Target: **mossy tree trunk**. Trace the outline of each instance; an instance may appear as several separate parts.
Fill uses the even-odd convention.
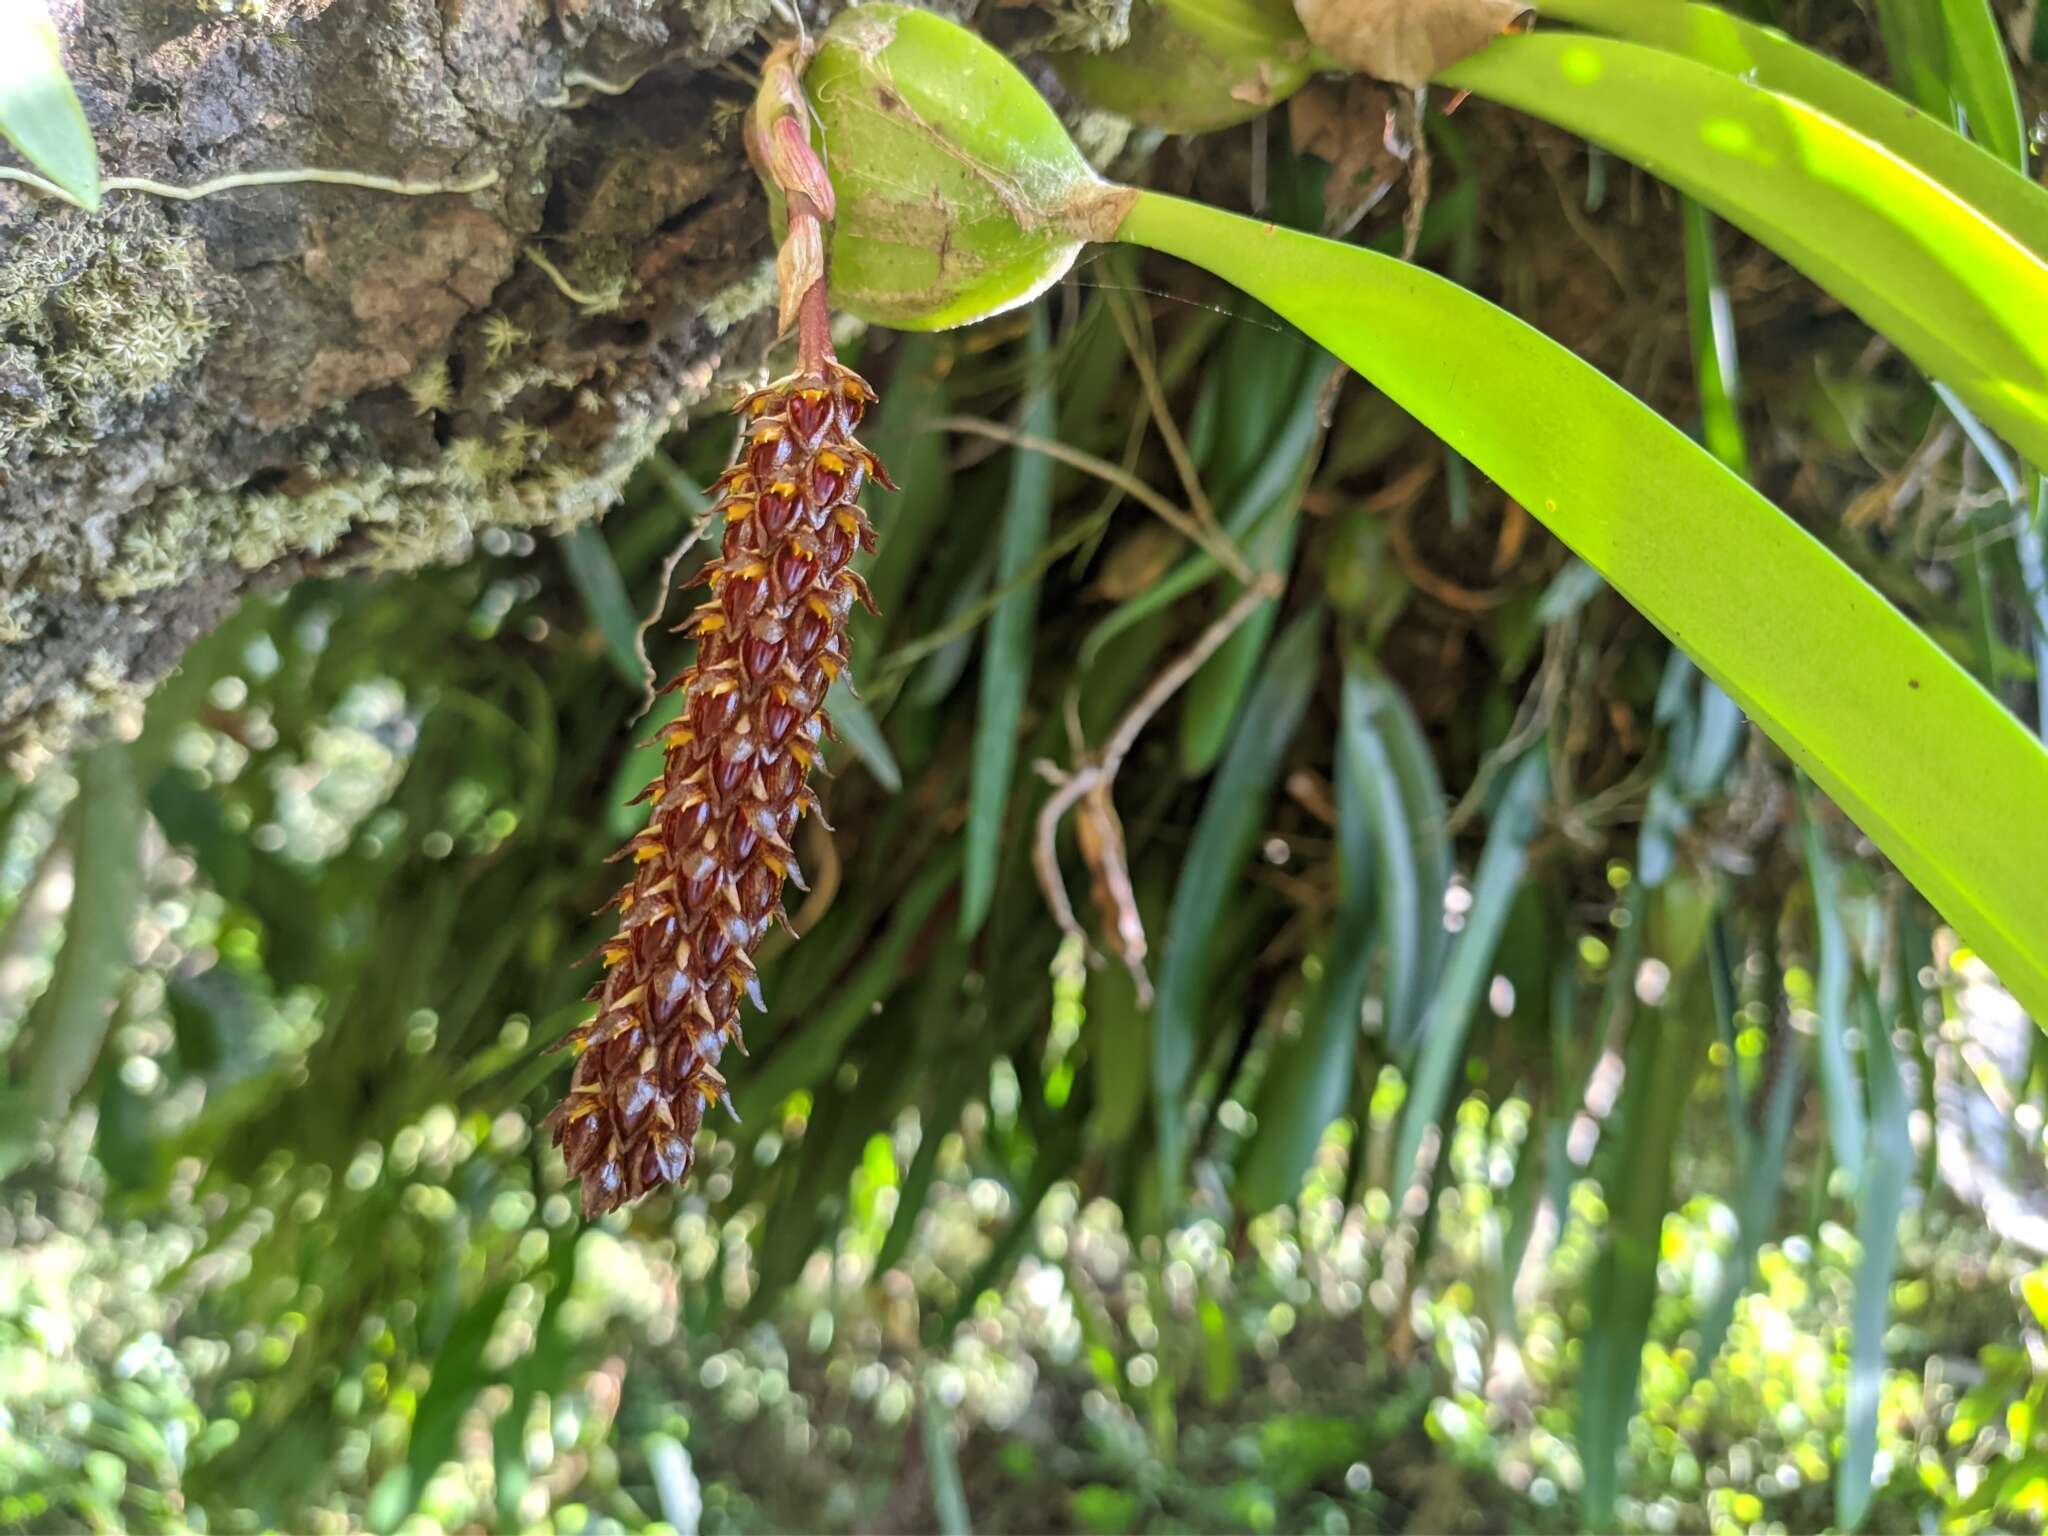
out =
[[[91,215],[0,182],[0,744],[20,771],[79,721],[137,696],[244,595],[321,573],[459,558],[488,526],[557,528],[597,512],[653,439],[725,372],[755,367],[767,341],[769,231],[736,127],[746,73],[728,62],[755,37],[767,0],[56,0],[54,8],[108,174],[186,186],[248,171],[311,167],[482,190],[419,195],[310,182],[229,189],[193,201],[118,189]]]

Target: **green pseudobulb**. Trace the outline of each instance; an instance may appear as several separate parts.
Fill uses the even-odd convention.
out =
[[[1062,81],[1082,100],[1150,127],[1177,133],[1211,132],[1250,120],[1297,92],[1311,76],[1313,50],[1289,0],[1135,0],[1128,43],[1107,53],[1067,52],[1051,56]]]
[[[1065,274],[1085,242],[1112,237],[1133,194],[1099,178],[1074,146],[1053,110],[1009,60],[970,31],[930,14],[891,3],[869,3],[842,13],[825,33],[802,82],[823,135],[822,150],[838,204],[829,247],[833,304],[870,322],[913,331],[964,325],[1027,302]]]

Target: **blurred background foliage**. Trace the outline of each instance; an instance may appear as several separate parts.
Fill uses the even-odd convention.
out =
[[[652,768],[636,634],[731,442],[720,420],[679,432],[605,521],[549,546],[493,529],[472,564],[399,582],[308,586],[247,608],[198,648],[121,739],[0,795],[0,1527],[13,1529],[1410,1530],[2037,1529],[2048,1504],[2048,1061],[2039,1027],[1708,682],[1496,490],[1302,337],[1176,268],[1104,255],[1029,311],[960,335],[850,344],[885,398],[870,439],[905,490],[875,507],[882,536],[826,798],[837,832],[810,831],[798,945],[772,940],[735,1090],[746,1121],[710,1127],[692,1187],[586,1226],[536,1125],[560,1088],[613,847]],[[1477,104],[1429,119],[1430,175],[1372,165],[1369,112],[1276,119],[1193,145],[1141,143],[1159,181],[1309,228],[1340,222],[1483,289],[1691,427],[1923,623],[2030,723],[2048,714],[2038,483],[1837,305],[1634,169]],[[1095,762],[1128,709],[1225,615],[1240,621],[1135,737],[1112,797],[1084,796],[1054,843],[1079,928],[1062,933],[1037,882],[1032,844],[1053,781]],[[1876,29],[1839,8],[1789,6],[1784,25],[1869,62]],[[652,629],[652,662],[667,676],[687,644]],[[1238,601],[1261,570],[1281,595]]]

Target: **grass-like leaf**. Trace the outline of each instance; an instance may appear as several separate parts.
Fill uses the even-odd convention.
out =
[[[2048,751],[1953,660],[1827,549],[1670,424],[1550,339],[1446,279],[1371,253],[1157,194],[1139,193],[1119,237],[1194,261],[1261,298],[1431,427],[1546,524],[1679,645],[1840,804],[1983,955],[2031,1010],[2048,1013],[2048,946],[2039,915],[2048,909],[2048,826],[2021,810],[2048,803]]]
[[[1858,1191],[1858,1237],[1862,1252],[1857,1271],[1849,1379],[1845,1409],[1845,1445],[1836,1480],[1837,1528],[1851,1532],[1860,1526],[1871,1502],[1878,1415],[1886,1364],[1884,1337],[1889,1318],[1891,1290],[1898,1254],[1898,1225],[1914,1163],[1904,1093],[1891,1036],[1891,1027],[1866,987],[1863,991],[1866,1069],[1872,1120]]]
[[[1014,775],[1019,724],[1029,684],[1039,585],[1029,581],[1002,599],[989,621],[983,655],[979,708],[974,744],[960,926],[963,936],[972,937],[986,920],[994,894],[1003,823]],[[1049,526],[1053,484],[1053,462],[1042,454],[1013,454],[1008,496],[999,539],[995,584],[1004,587],[1028,568],[1044,542]],[[1056,431],[1056,410],[1048,367],[1049,337],[1045,313],[1040,310],[1030,333],[1029,355],[1032,378],[1025,395],[1020,431],[1047,439]]]
[[[29,1012],[18,1078],[0,1098],[0,1172],[12,1171],[28,1158],[41,1127],[65,1113],[90,1076],[113,1015],[116,992],[127,966],[131,927],[141,895],[140,838],[143,812],[125,746],[109,743],[79,760],[79,792],[67,815],[65,833],[73,857],[73,893],[65,936],[50,982]]]
[[[1186,1151],[1186,1104],[1198,1057],[1198,1036],[1215,980],[1215,935],[1234,896],[1240,892],[1242,872],[1258,838],[1286,750],[1309,700],[1319,656],[1322,615],[1313,609],[1295,620],[1275,643],[1214,780],[1187,850],[1173,900],[1153,1015],[1152,1075],[1163,1190],[1178,1190]]]
[[[1336,765],[1338,907],[1330,934],[1321,954],[1322,975],[1308,1002],[1301,1036],[1279,1047],[1260,1087],[1256,1110],[1258,1132],[1245,1155],[1235,1198],[1240,1210],[1259,1211],[1294,1201],[1325,1129],[1341,1114],[1352,1092],[1361,1010],[1369,982],[1376,889],[1375,833],[1372,800],[1375,790],[1359,753],[1339,750]],[[1340,727],[1347,736],[1361,728],[1355,696],[1363,680],[1347,677]]]
[[[1840,911],[1840,873],[1820,826],[1807,805],[1803,829],[1808,874],[1815,911],[1817,962],[1814,1003],[1817,1022],[1816,1057],[1831,1150],[1838,1165],[1853,1172],[1862,1166],[1867,1131],[1862,1089],[1848,1045],[1852,958]]]
[[[1413,1085],[1403,1113],[1394,1164],[1396,1181],[1411,1180],[1425,1133],[1444,1111],[1465,1049],[1466,1036],[1493,972],[1494,958],[1524,874],[1528,847],[1538,827],[1549,790],[1547,757],[1540,742],[1525,753],[1502,790],[1473,880],[1472,901],[1426,1019]]]

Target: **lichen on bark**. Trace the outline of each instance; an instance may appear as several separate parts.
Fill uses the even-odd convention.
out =
[[[144,689],[244,595],[314,575],[459,558],[484,526],[564,527],[600,511],[647,448],[725,372],[751,371],[765,347],[767,222],[738,140],[743,79],[718,67],[756,34],[766,0],[279,0],[228,7],[177,0],[71,0],[53,7],[109,174],[186,185],[248,170],[319,166],[415,182],[493,181],[482,191],[421,197],[318,184],[234,188],[194,202],[117,190],[94,215],[0,185],[0,751],[28,770],[84,719]]]

